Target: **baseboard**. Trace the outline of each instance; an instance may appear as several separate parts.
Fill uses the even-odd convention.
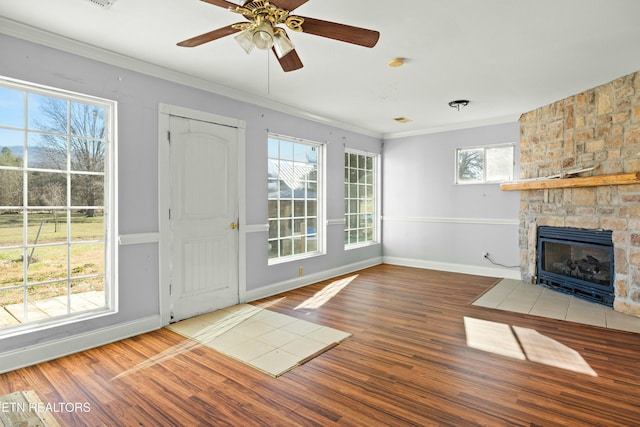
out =
[[[0,353],[0,374],[51,360],[86,350],[158,329],[162,326],[160,316],[157,315],[126,323],[104,328],[97,330],[47,342],[3,353]]]
[[[513,279],[518,280],[522,280],[520,270],[510,270],[498,268],[469,265],[423,260],[411,259],[395,257],[383,257],[383,263],[389,264],[420,268],[468,274],[481,276]]]
[[[248,291],[240,296],[241,302],[248,302],[257,300],[275,295],[315,283],[330,279],[342,275],[350,273],[377,265],[382,264],[382,257],[376,257],[367,260],[312,274],[267,286],[254,290]]]

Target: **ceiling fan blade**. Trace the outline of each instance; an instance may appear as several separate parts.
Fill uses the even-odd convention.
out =
[[[290,12],[304,4],[309,0],[273,0],[269,3],[271,3],[280,8],[286,10]]]
[[[240,5],[224,0],[201,0],[204,2],[217,6],[225,8],[225,9],[232,8],[234,9]]]
[[[235,33],[241,31],[240,29],[233,28],[234,24],[214,30],[177,43],[178,46],[185,47],[194,47]]]
[[[278,57],[274,48],[272,50],[283,70],[283,71],[288,72],[297,70],[303,67],[303,65],[295,49],[290,52],[286,55],[281,58]]]
[[[375,46],[381,34],[377,31],[331,22],[313,18],[301,17],[305,20],[302,25],[303,32],[311,34],[371,48]]]

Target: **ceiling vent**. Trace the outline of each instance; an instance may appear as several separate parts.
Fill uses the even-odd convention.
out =
[[[112,4],[116,2],[118,0],[87,0],[89,1],[95,5],[96,5],[103,8],[109,8]]]

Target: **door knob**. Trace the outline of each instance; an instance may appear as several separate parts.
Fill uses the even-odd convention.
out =
[[[235,222],[233,222],[230,224],[230,228],[235,230],[236,229],[238,228],[238,224]]]

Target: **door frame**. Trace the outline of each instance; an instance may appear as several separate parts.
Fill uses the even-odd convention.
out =
[[[158,128],[158,213],[159,235],[159,307],[162,326],[169,324],[171,320],[169,279],[170,275],[169,265],[171,260],[169,254],[170,229],[169,222],[170,194],[171,190],[170,177],[169,121],[171,116],[208,122],[215,124],[237,128],[237,161],[238,222],[239,226],[238,239],[238,290],[240,302],[244,302],[244,298],[246,294],[246,235],[245,231],[246,219],[246,189],[245,185],[246,167],[246,121],[178,106],[160,103],[159,107]]]

